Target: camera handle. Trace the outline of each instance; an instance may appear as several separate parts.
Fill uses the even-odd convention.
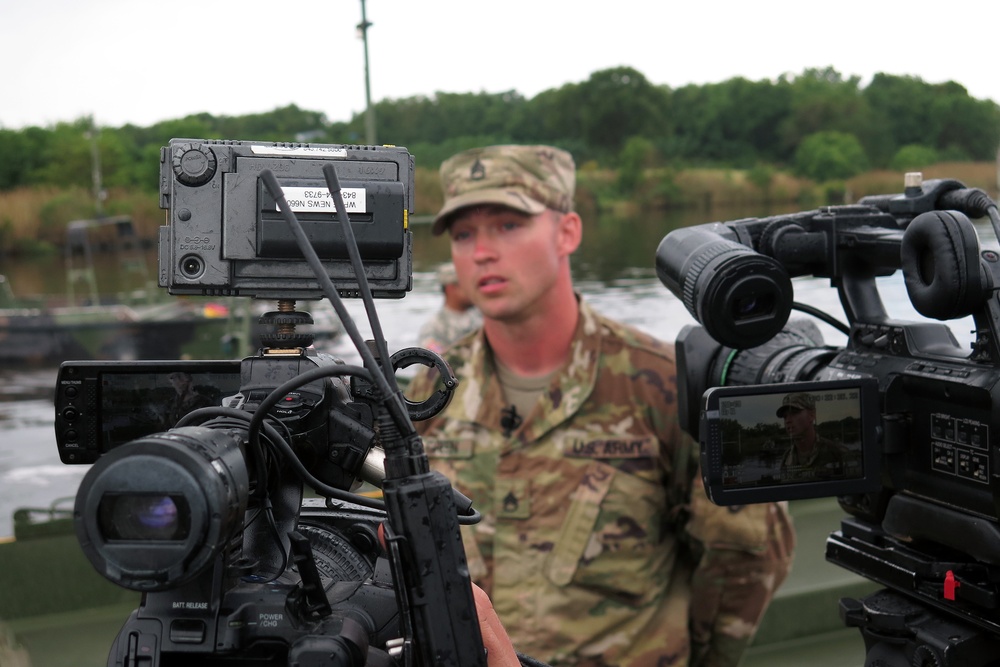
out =
[[[460,531],[454,491],[446,477],[437,471],[431,472],[419,435],[401,436],[390,418],[383,413],[378,420],[379,430],[386,456],[385,464],[386,476],[382,486],[388,518],[385,534],[406,641],[403,646],[404,665],[440,665],[446,667],[486,667],[487,662]]]

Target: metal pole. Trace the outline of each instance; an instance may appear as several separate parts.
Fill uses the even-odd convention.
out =
[[[365,92],[366,100],[366,115],[365,119],[366,141],[368,145],[376,145],[375,119],[375,112],[371,102],[370,80],[367,35],[368,28],[374,25],[367,21],[365,7],[365,0],[361,0],[362,21],[357,27],[361,34],[364,47]]]
[[[106,195],[103,188],[99,148],[98,143],[99,131],[93,116],[89,117],[91,129],[85,133],[90,142],[92,174],[92,184],[93,194],[95,201],[95,209],[97,217],[102,217],[104,212],[103,207],[103,201]]]

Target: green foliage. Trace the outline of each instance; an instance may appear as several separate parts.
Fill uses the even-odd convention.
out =
[[[893,170],[900,171],[914,171],[936,163],[940,160],[938,151],[928,146],[920,144],[909,144],[899,149],[890,162],[890,166]]]
[[[862,93],[875,115],[873,126],[883,134],[884,140],[872,154],[875,159],[881,162],[892,157],[899,148],[909,145],[929,145],[931,135],[930,106],[935,94],[934,87],[924,83],[919,78],[878,73]]]
[[[627,194],[635,191],[641,186],[644,176],[649,169],[657,165],[658,161],[656,149],[652,141],[643,137],[636,136],[628,139],[619,156],[617,175],[617,188],[620,193]]]
[[[822,70],[812,69],[793,79],[784,79],[791,88],[790,112],[780,128],[780,141],[786,156],[796,154],[807,137],[822,132],[850,133],[865,146],[877,141],[877,133],[873,128],[873,115],[867,102],[861,94],[858,77],[843,78],[835,69],[827,68]]]
[[[747,173],[748,180],[760,190],[766,194],[770,192],[776,171],[772,166],[762,163],[756,163]]]
[[[863,148],[857,138],[849,133],[834,131],[823,131],[809,135],[800,143],[795,156],[796,173],[820,182],[824,181],[849,178],[868,169],[868,162]]]
[[[934,145],[944,148],[956,148],[962,150],[971,160],[989,160],[996,156],[997,144],[1000,137],[1000,115],[995,104],[989,101],[976,100],[967,96],[963,88],[959,88],[961,92],[942,96],[934,100],[930,110]]]
[[[34,184],[53,184],[63,186],[75,186],[90,187],[92,182],[91,149],[88,133],[93,129],[89,118],[83,118],[71,123],[60,123],[50,130],[48,139],[38,145],[41,155],[40,163],[28,176],[28,182]]]
[[[664,132],[667,126],[667,96],[664,89],[653,86],[642,74],[630,67],[620,67],[596,72],[575,90],[575,95],[567,101],[579,117],[581,135],[586,143],[600,150],[616,153],[623,148],[627,139],[634,136],[655,137]]]
[[[38,142],[47,136],[34,128],[19,132],[0,128],[0,190],[8,190],[28,183],[30,174],[38,169],[41,165],[41,147]]]
[[[840,205],[850,203],[847,199],[847,188],[845,182],[841,180],[830,180],[822,183],[821,187],[822,195],[822,205]]]
[[[666,153],[687,160],[728,163],[734,166],[751,165],[758,160],[781,161],[786,157],[783,153],[778,133],[789,116],[792,89],[786,84],[767,81],[752,82],[742,78],[735,78],[721,83],[701,86],[689,85],[675,91],[671,96],[671,113],[675,129]]]
[[[450,138],[440,143],[418,142],[403,144],[413,155],[417,166],[437,169],[443,161],[459,152],[473,148],[489,145],[513,143],[509,137],[472,135]]]
[[[432,97],[418,96],[395,100],[387,99],[375,104],[378,142],[410,147],[418,143],[437,144],[463,137],[511,137],[511,127],[519,108],[525,104],[524,98],[514,91],[496,94],[482,93],[473,94],[437,93]],[[363,143],[365,137],[364,126],[364,114],[357,114],[350,122],[334,124],[327,135],[334,143]]]
[[[12,246],[9,251],[12,254],[24,257],[39,257],[55,255],[58,251],[58,247],[50,241],[38,239],[24,238],[20,238],[13,241]]]
[[[569,149],[578,163],[621,168],[615,190],[641,185],[641,165],[746,169],[751,183],[766,193],[773,173],[791,166],[819,179],[844,178],[867,165],[886,167],[926,160],[911,147],[922,146],[942,160],[993,160],[1000,140],[1000,106],[989,100],[976,100],[958,83],[929,84],[916,77],[878,73],[864,89],[857,76],[845,76],[830,67],[756,81],[738,77],[722,82],[671,89],[655,85],[634,68],[623,66],[593,72],[586,81],[567,83],[527,99],[516,91],[467,93],[442,92],[400,99],[384,99],[374,104],[378,142],[409,147],[419,165],[433,169],[454,152],[486,143],[547,143]],[[331,123],[323,113],[291,105],[268,112],[238,116],[195,114],[145,127],[93,128],[90,118],[21,130],[0,130],[0,191],[35,185],[92,189],[92,140],[96,141],[104,186],[156,193],[159,186],[159,149],[175,137],[337,143],[364,143],[365,113]]]
[[[65,190],[48,200],[39,213],[40,221],[40,228],[38,232],[39,240],[55,244],[59,244],[64,241],[66,224],[72,220],[93,218],[96,213],[93,200],[88,196],[88,192],[77,188]]]
[[[883,153],[871,153],[880,163],[894,156],[902,147],[910,145],[923,145],[939,151],[948,150],[953,159],[992,160],[1000,137],[1000,106],[991,101],[971,98],[965,88],[953,82],[929,84],[916,77],[892,75],[881,73],[875,75],[863,94],[876,116],[872,128],[881,132],[886,140]]]

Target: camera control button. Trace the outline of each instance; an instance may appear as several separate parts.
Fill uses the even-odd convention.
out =
[[[209,148],[200,144],[185,143],[173,149],[171,160],[171,168],[178,181],[189,186],[200,186],[210,181],[216,172],[217,168],[217,161],[214,152]]]
[[[200,644],[204,642],[206,635],[206,627],[204,621],[193,619],[176,619],[170,623],[169,636],[171,641],[180,644]]]
[[[65,420],[71,422],[76,420],[79,415],[77,408],[69,407],[64,409],[62,415]]]
[[[296,408],[302,406],[305,402],[301,396],[296,394],[290,393],[281,399],[277,407],[290,408]]]

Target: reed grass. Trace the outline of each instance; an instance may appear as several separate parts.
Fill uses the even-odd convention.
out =
[[[924,167],[921,171],[925,180],[943,178],[960,180],[966,187],[982,189],[996,201],[998,190],[998,165],[993,162],[947,162]],[[848,180],[845,185],[850,198],[855,201],[863,196],[901,192],[904,186],[904,172],[879,170],[865,173]]]
[[[633,192],[623,193],[618,190],[616,172],[586,163],[579,167],[576,197],[577,208],[586,215],[607,211],[682,208],[744,207],[757,206],[784,209],[794,206],[808,207],[818,203],[850,203],[866,195],[902,192],[904,173],[878,169],[837,184],[817,184],[774,169],[743,170],[714,168],[650,169]],[[58,188],[46,186],[21,188],[0,193],[0,255],[35,254],[58,251],[64,242],[66,225],[73,220],[97,217],[92,195],[84,188]],[[164,225],[164,212],[159,209],[157,193],[112,189],[103,206],[106,215],[130,215],[139,238],[146,244],[156,244],[159,226]],[[923,169],[924,178],[952,178],[961,181],[968,187],[978,187],[997,199],[997,165],[991,162],[952,162],[931,165]],[[437,170],[417,167],[415,171],[415,216],[431,215],[440,209],[443,199]]]
[[[50,186],[21,188],[0,193],[0,254],[41,254],[57,251],[65,243],[66,227],[70,221],[99,217],[90,191],[80,188],[58,188]],[[148,243],[156,240],[158,227],[163,224],[163,212],[159,209],[157,196],[147,192],[124,190],[110,190],[103,206],[103,215],[130,215],[139,238]]]
[[[766,179],[756,182],[748,170],[698,168],[682,170],[674,179],[675,186],[681,194],[680,205],[705,208],[746,206],[795,203],[808,200],[814,196],[815,185],[810,181],[798,178],[786,173],[776,171],[767,175]]]

